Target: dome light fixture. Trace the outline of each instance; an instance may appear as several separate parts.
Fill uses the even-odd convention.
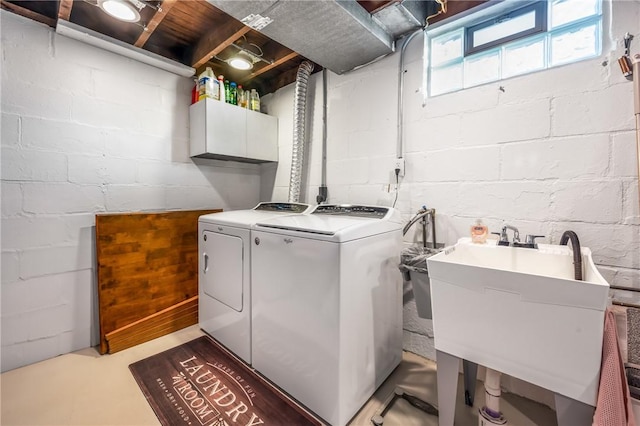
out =
[[[253,58],[249,54],[244,51],[240,51],[234,56],[228,60],[228,64],[232,67],[241,70],[248,70],[253,68]]]
[[[127,0],[98,0],[99,7],[105,12],[116,19],[126,22],[138,22],[140,19],[140,14],[134,5]]]

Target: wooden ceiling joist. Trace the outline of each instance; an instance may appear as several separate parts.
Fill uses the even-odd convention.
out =
[[[73,6],[73,0],[60,0],[59,5],[58,15],[58,19],[63,19],[61,20],[69,21],[70,20],[71,10]]]
[[[5,0],[0,0],[0,6],[4,9],[33,20],[47,25],[54,28],[56,23],[55,19],[53,19],[47,16],[37,13],[13,3],[11,3]]]
[[[164,0],[160,6],[161,10],[158,10],[154,15],[150,22],[146,25],[145,29],[134,44],[137,47],[143,47],[144,45],[164,18],[167,16],[172,7],[176,4],[177,0]]]
[[[248,75],[242,82],[244,83],[251,80],[257,76],[277,67],[282,64],[300,55],[296,52],[292,52],[281,58],[276,60],[272,63],[261,68]]]
[[[195,47],[191,66],[197,69],[204,64],[211,58],[221,52],[245,34],[250,31],[249,27],[245,26],[237,20],[230,20],[221,26],[212,30],[199,41]]]

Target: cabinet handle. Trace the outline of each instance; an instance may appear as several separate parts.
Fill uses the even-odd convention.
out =
[[[205,272],[205,274],[208,270],[208,261],[209,257],[207,253],[204,253],[203,256],[203,272]]]

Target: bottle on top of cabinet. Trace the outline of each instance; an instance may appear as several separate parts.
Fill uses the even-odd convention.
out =
[[[223,102],[226,102],[225,97],[225,92],[224,77],[221,73],[221,75],[219,75],[217,79],[218,81],[218,86],[219,94],[217,99]]]
[[[242,86],[243,85],[238,85],[237,92],[237,97],[238,105],[242,108],[246,108],[247,99],[246,96],[245,91]]]
[[[214,82],[215,76],[211,68],[212,67],[207,67],[200,75],[198,79],[198,83],[199,101],[206,98],[215,99],[214,87]]]
[[[251,89],[250,96],[250,110],[260,112],[260,100],[259,95],[256,89]]]
[[[237,94],[238,96],[237,85],[235,82],[231,82],[230,85],[230,91],[229,102],[233,105],[237,105],[238,103]]]

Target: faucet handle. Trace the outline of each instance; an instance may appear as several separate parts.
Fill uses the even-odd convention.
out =
[[[546,236],[542,235],[526,235],[525,240],[525,245],[526,245],[533,248],[537,248],[537,244],[535,240],[537,238],[543,238]]]
[[[508,236],[506,232],[506,228],[504,228],[503,227],[502,232],[491,232],[491,234],[498,235],[500,238],[498,242],[498,245],[507,246],[509,245]]]

